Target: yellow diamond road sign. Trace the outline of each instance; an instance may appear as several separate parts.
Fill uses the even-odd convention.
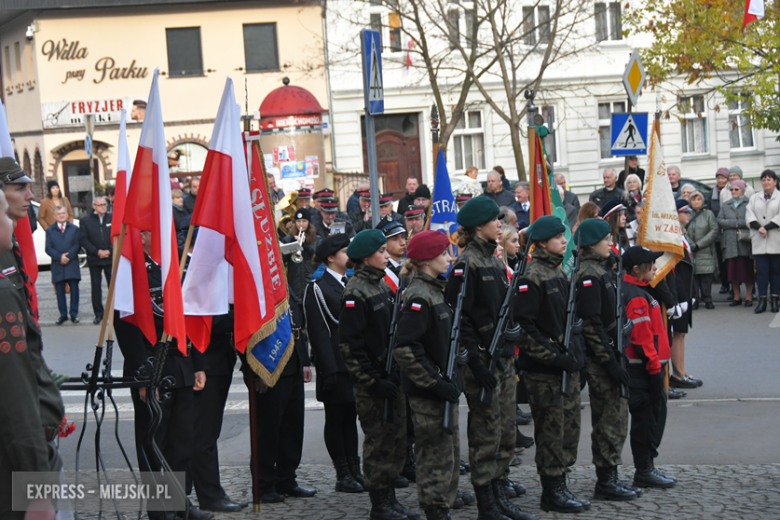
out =
[[[643,86],[645,82],[646,75],[638,50],[634,49],[623,75],[623,83],[632,106],[636,106]]]

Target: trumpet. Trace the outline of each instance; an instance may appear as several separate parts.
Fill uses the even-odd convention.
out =
[[[292,253],[291,260],[295,263],[300,263],[303,261],[302,250],[302,246],[305,239],[305,233],[303,229],[300,229],[297,237],[296,241],[301,248]]]

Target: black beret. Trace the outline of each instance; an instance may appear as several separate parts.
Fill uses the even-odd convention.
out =
[[[603,219],[593,218],[589,218],[580,223],[573,237],[575,243],[579,244],[580,247],[585,247],[593,245],[599,242],[611,233],[611,227],[609,223]]]
[[[321,240],[315,251],[316,256],[322,261],[326,261],[328,257],[335,254],[342,249],[349,246],[350,241],[347,235],[342,233],[340,233],[324,238],[326,239]]]
[[[386,238],[382,231],[374,229],[360,231],[348,246],[347,253],[348,257],[352,259],[360,259],[368,257],[377,251],[382,245],[386,244]]]
[[[548,240],[566,231],[566,229],[561,218],[551,215],[545,215],[535,220],[528,229],[527,233],[530,239],[534,241],[543,241]]]
[[[311,222],[311,215],[310,211],[306,208],[299,208],[295,213],[295,220],[304,219],[310,222]]]
[[[500,211],[499,207],[490,197],[479,196],[466,202],[457,214],[457,223],[466,228],[470,228],[482,225],[493,220],[499,215]]]
[[[426,185],[423,184],[418,187],[415,192],[414,197],[416,198],[420,198],[431,199],[431,193],[429,189]]]
[[[663,255],[663,252],[659,252],[653,251],[643,246],[634,246],[627,249],[622,255],[624,268],[627,272],[631,272],[634,266],[636,266],[648,263],[653,263],[657,259]]]

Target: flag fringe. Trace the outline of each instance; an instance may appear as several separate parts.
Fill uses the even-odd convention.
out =
[[[275,308],[275,315],[273,319],[268,321],[265,325],[251,336],[247,346],[253,346],[265,339],[276,331],[276,322],[283,314],[289,310],[288,298],[284,298]]]
[[[281,376],[281,375],[295,348],[294,345],[295,337],[291,335],[290,340],[280,361],[276,371],[272,373],[265,368],[252,354],[250,350],[247,354],[246,358],[249,365],[253,372],[263,380],[263,382],[271,388],[275,386]]]

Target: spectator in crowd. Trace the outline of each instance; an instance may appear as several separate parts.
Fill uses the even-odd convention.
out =
[[[192,214],[194,211],[196,201],[199,188],[200,180],[199,176],[191,179],[189,189],[189,193],[183,200],[183,207],[187,210],[188,214]],[[271,180],[269,178],[269,185],[273,188],[276,184],[271,184]],[[274,199],[274,203],[278,202]]]
[[[184,197],[183,192],[179,189],[175,189],[171,191],[173,211],[173,216],[176,233],[181,231],[182,218],[183,219],[191,214],[184,206]]]
[[[405,188],[406,192],[403,197],[399,200],[397,212],[401,215],[404,215],[409,206],[415,205],[415,192],[419,186],[419,182],[417,178],[411,175],[406,181]]]
[[[728,176],[729,182],[726,186],[729,188],[734,181],[743,180],[743,172],[739,166],[733,166],[728,171]],[[721,206],[733,197],[730,189],[722,189],[720,193],[720,200]],[[746,183],[745,182],[744,196],[749,200],[755,192],[754,188]]]
[[[685,340],[689,329],[692,325],[692,292],[694,285],[694,269],[690,244],[685,237],[685,227],[689,223],[692,210],[687,201],[680,199],[676,201],[679,221],[682,228],[684,247],[684,258],[676,264],[674,272],[676,285],[677,298],[681,312],[679,316],[672,316],[671,323],[673,335],[671,349],[672,371],[669,378],[669,385],[675,388],[698,388],[700,381],[688,376],[685,367]]]
[[[628,169],[627,173],[625,169],[620,172],[616,184],[620,188],[626,190],[625,183],[630,175],[633,174],[639,178],[640,184],[644,184],[645,176],[645,170],[638,167],[638,158],[635,154],[627,157]]]
[[[712,190],[710,200],[710,209],[716,218],[720,214],[721,204],[720,197],[723,190],[729,191],[726,187],[729,181],[728,176],[728,169],[721,167],[716,172],[716,185]],[[731,290],[727,278],[727,268],[726,263],[723,258],[722,243],[722,231],[719,227],[719,232],[717,240],[715,244],[715,250],[717,257],[717,265],[721,286],[719,292],[721,294],[726,294]]]
[[[477,197],[483,193],[483,189],[481,183],[477,180],[478,170],[476,166],[471,166],[466,169],[465,174],[462,180],[455,190],[455,195],[460,195],[469,194],[473,197]]]
[[[267,174],[268,184],[272,199],[273,203],[277,204],[285,195],[284,191],[280,188],[276,188],[276,182],[275,178],[273,174]],[[194,183],[195,179],[193,179],[193,187],[191,187],[191,192],[194,188]]]
[[[530,225],[530,200],[529,202],[530,188],[529,183],[525,181],[521,181],[516,184],[515,189],[515,202],[509,205],[509,208],[513,210],[517,217],[517,225],[518,229],[524,229]]]
[[[716,270],[717,257],[715,253],[716,243],[720,230],[716,217],[711,210],[707,209],[704,204],[705,200],[704,195],[699,191],[694,191],[690,197],[690,205],[693,212],[686,227],[686,234],[692,253],[694,261],[694,297],[693,310],[698,309],[701,300],[707,309],[715,309],[712,300],[711,291],[713,276]]]
[[[81,246],[87,253],[87,262],[90,273],[92,305],[95,317],[92,323],[97,324],[101,322],[104,312],[102,297],[102,277],[105,277],[107,285],[110,285],[112,273],[112,255],[113,249],[111,241],[112,219],[112,214],[107,213],[107,202],[104,197],[97,197],[93,203],[93,213],[80,220],[79,229],[79,242]]]
[[[582,205],[580,210],[578,214],[577,223],[572,229],[572,233],[574,232],[581,222],[590,218],[600,218],[599,215],[600,207],[594,202],[588,201]]]
[[[627,214],[627,221],[632,223],[636,218],[636,206],[642,201],[642,192],[643,184],[641,179],[637,174],[631,173],[625,178],[625,192],[623,204],[626,206]]]
[[[746,221],[751,230],[752,252],[757,268],[757,275],[759,302],[755,310],[756,314],[766,311],[768,288],[771,301],[771,310],[774,314],[780,311],[780,192],[778,188],[778,177],[773,170],[765,170],[761,175],[762,192],[756,193],[750,198],[746,211]]]
[[[364,229],[372,229],[371,204],[370,190],[359,192],[359,207],[357,211],[350,212],[349,215],[356,233],[360,232]]]
[[[356,190],[353,193],[349,198],[347,204],[347,213],[350,214],[360,210],[361,205],[360,202],[360,193],[367,192],[370,190],[370,183],[366,181],[358,183]],[[408,181],[407,184],[408,187]]]
[[[44,231],[56,222],[54,211],[57,206],[62,206],[66,208],[68,222],[73,222],[74,217],[70,202],[67,198],[63,196],[59,185],[56,180],[51,180],[47,182],[47,192],[46,196],[40,203],[38,217],[38,221]]]
[[[487,177],[487,190],[481,195],[492,199],[499,206],[508,206],[514,203],[514,199],[509,191],[505,190],[503,187],[500,173],[492,170]]]
[[[680,198],[686,201],[690,202],[690,197],[694,190],[694,186],[687,184],[681,188],[681,193]]]
[[[115,186],[107,186],[105,190],[105,197],[107,204],[107,209],[108,213],[113,213],[113,208],[115,192]]]
[[[55,224],[50,226],[46,231],[46,253],[52,258],[51,273],[52,281],[55,287],[60,316],[55,324],[60,325],[68,320],[68,310],[66,296],[66,285],[69,286],[71,299],[70,310],[70,318],[73,323],[78,323],[79,303],[79,283],[81,276],[79,265],[78,252],[80,248],[79,237],[79,228],[68,221],[68,212],[66,206],[56,206],[54,210]]]
[[[682,194],[680,190],[681,186],[679,181],[681,177],[681,171],[679,167],[675,165],[672,165],[667,168],[667,175],[671,185],[673,193],[676,199],[680,198]]]
[[[429,188],[425,184],[421,184],[415,191],[415,200],[414,205],[423,207],[427,210],[430,205],[431,199],[431,193]]]
[[[727,279],[730,283],[733,291],[730,306],[738,306],[742,304],[740,296],[740,284],[745,284],[746,290],[745,306],[749,307],[753,305],[752,298],[754,279],[754,273],[751,244],[748,225],[746,219],[748,200],[745,194],[746,184],[741,179],[730,182],[731,197],[725,202],[721,201],[721,209],[717,219],[722,232],[721,244],[723,249],[723,257],[727,264]]]
[[[558,191],[566,213],[568,223],[570,230],[577,222],[577,220],[579,209],[569,202],[566,202],[565,197],[566,192],[563,186],[556,184],[556,187]]]
[[[600,209],[602,207],[611,200],[624,198],[624,191],[616,186],[616,176],[614,168],[606,168],[602,174],[604,187],[596,190],[590,194],[589,201],[596,203]]]
[[[626,233],[629,243],[629,247],[632,247],[636,245],[639,228],[640,223],[642,218],[642,212],[644,209],[645,200],[644,198],[634,207],[635,215],[635,220],[627,223],[626,228]]]
[[[493,171],[495,171],[499,173],[501,177],[502,186],[504,190],[511,191],[511,187],[510,182],[507,178],[503,167],[501,165],[493,167]]]
[[[501,216],[501,219],[503,223],[517,229],[517,223],[518,221],[517,216],[514,211],[510,208],[506,206],[503,206],[499,208]]]
[[[556,184],[564,190],[564,193],[562,197],[564,204],[569,204],[575,207],[576,211],[575,215],[578,215],[581,205],[579,199],[575,194],[567,189],[567,182],[565,176],[562,174],[558,173],[554,175]]]

